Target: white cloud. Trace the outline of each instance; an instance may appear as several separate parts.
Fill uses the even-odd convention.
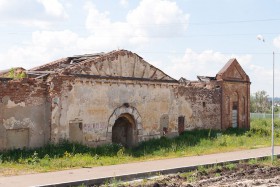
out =
[[[100,12],[93,3],[89,2],[87,2],[84,7],[87,12],[86,24],[86,28],[92,32],[95,33],[102,33],[104,29],[105,33],[106,31],[106,30],[110,29],[111,25],[112,25],[111,21],[109,17],[109,13],[107,12]],[[101,32],[99,31],[102,30]]]
[[[40,3],[42,3],[47,13],[52,16],[57,17],[67,18],[68,16],[62,4],[57,0],[36,0]]]
[[[21,66],[27,69],[49,62],[53,60],[61,58],[65,56],[70,56],[77,53],[80,53],[77,43],[79,39],[78,35],[68,30],[63,31],[58,31],[54,32],[48,31],[40,31],[42,32],[37,31],[32,34],[32,42],[28,43],[23,47],[13,47],[4,54],[0,54],[0,62],[10,62],[1,65],[0,69],[7,69],[13,67]]]
[[[248,69],[248,65],[250,64],[251,59],[251,55],[242,55],[242,56],[231,54],[233,55],[226,55],[219,52],[216,52],[212,50],[207,50],[203,51],[200,53],[196,52],[191,49],[187,48],[183,56],[182,57],[174,56],[170,57],[171,63],[166,68],[166,72],[174,77],[178,79],[178,78],[183,77],[191,80],[196,79],[196,76],[199,75],[211,76],[215,76],[218,72],[225,64],[228,60],[235,57],[244,69]]]
[[[176,35],[183,35],[186,31],[189,19],[189,15],[183,13],[181,9],[177,6],[176,2],[164,0],[152,0],[154,1],[146,0],[142,0],[138,7],[128,13],[127,17],[127,21],[131,26],[134,29],[132,34],[138,36],[142,37],[137,37],[131,38],[131,42],[137,43],[140,39],[145,42],[149,41],[153,37],[168,37]]]
[[[18,45],[7,50],[4,54],[0,54],[0,61],[5,62],[12,62],[8,64],[1,65],[0,69],[10,68],[12,66],[19,66],[18,63],[25,68],[30,68],[59,58],[76,54],[90,53],[113,50],[119,48],[124,48],[129,49],[140,46],[142,44],[150,43],[155,35],[173,35],[174,33],[183,34],[188,22],[188,15],[182,12],[175,2],[164,0],[157,0],[153,1],[147,0],[141,0],[139,6],[129,12],[124,21],[112,21],[109,12],[103,11],[99,11],[93,3],[89,1],[84,6],[86,16],[85,27],[89,33],[82,36],[70,30],[56,31],[37,31],[32,33],[32,40],[24,45]],[[38,0],[39,3],[30,5],[35,6],[40,5],[42,10],[46,10],[50,14],[61,17],[65,16],[65,10],[60,6],[59,1],[54,0],[55,6],[52,8],[48,1]],[[20,21],[25,24],[47,26],[48,22],[41,19],[32,19],[28,17]],[[176,23],[178,27],[174,30],[163,29],[167,27],[166,26]],[[12,2],[16,2],[16,0],[9,0]],[[149,10],[145,9],[150,6]],[[22,0],[28,2],[28,0]]]
[[[0,0],[0,10],[2,10],[6,8],[7,8],[12,5],[11,2],[12,1],[6,0]]]
[[[120,0],[120,4],[124,7],[127,7],[128,3],[128,0]]]
[[[100,12],[91,2],[87,2],[85,8],[88,13],[86,21],[86,28],[90,30],[96,37],[103,37],[102,40],[104,41],[109,40],[113,40],[113,44],[116,43],[120,45],[127,43],[134,45],[137,45],[149,42],[154,37],[168,37],[176,35],[183,35],[187,27],[189,16],[183,13],[181,9],[177,5],[175,2],[164,0],[156,0],[152,1],[148,0],[142,0],[139,5],[139,6],[129,12],[126,17],[126,20],[122,22],[112,22],[110,18],[110,14],[107,12]]]
[[[36,45],[51,49],[58,48],[69,48],[69,46],[76,43],[79,38],[77,34],[73,32],[68,30],[63,30],[65,31],[37,31],[32,34],[32,42],[35,46]]]
[[[31,27],[37,27],[43,29],[48,28],[52,23],[63,20],[67,19],[67,14],[62,4],[57,0],[20,0],[22,1],[14,0],[0,0],[0,20],[2,24],[9,25],[16,24],[17,28],[19,24]]]
[[[127,20],[132,24],[140,25],[142,24],[146,25],[147,24],[180,24],[184,27],[186,28],[188,22],[189,16],[189,15],[183,13],[181,9],[177,6],[176,2],[164,0],[142,0],[137,8],[129,12],[127,16]]]
[[[161,69],[169,75],[177,79],[181,77],[191,80],[197,80],[197,75],[208,76],[215,76],[223,66],[227,63],[230,58],[236,58],[242,67],[249,76],[252,83],[251,86],[251,94],[261,90],[265,90],[269,93],[273,92],[272,91],[272,68],[258,65],[254,63],[253,56],[249,54],[245,55],[237,55],[233,54],[229,55],[218,52],[211,50],[205,50],[201,52],[197,52],[189,48],[187,48],[184,54],[180,56],[178,54],[170,56],[169,59],[170,63],[156,62],[157,66],[162,68]],[[280,82],[280,70],[277,66],[275,69],[275,83]]]
[[[272,83],[273,83],[272,79],[273,75],[272,68],[268,67],[265,67],[257,65],[251,64],[250,67],[250,76],[252,84],[251,83],[252,90],[251,88],[251,93],[254,93],[258,91],[263,90],[267,91],[268,93],[272,93]],[[277,83],[280,82],[280,76],[277,75],[280,75],[280,70],[279,68],[275,68],[275,83],[276,83],[275,87],[276,95],[278,95],[280,94],[278,90],[277,89]],[[272,94],[269,95],[272,96]]]
[[[280,48],[280,34],[279,36],[273,39],[273,43],[275,47]]]

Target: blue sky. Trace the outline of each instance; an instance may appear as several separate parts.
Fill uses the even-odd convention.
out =
[[[137,53],[150,63],[177,79],[181,77],[191,80],[195,80],[197,75],[203,75],[214,76],[230,58],[236,58],[250,77],[252,82],[251,93],[261,90],[266,90],[271,97],[272,93],[272,51],[276,51],[275,60],[275,96],[280,96],[279,84],[280,80],[280,14],[279,10],[280,0],[176,0],[142,0],[138,1],[122,0],[28,0],[0,0],[0,69],[7,69],[13,67],[23,67],[27,69],[64,57],[87,53],[106,52],[118,49],[126,49]],[[265,39],[264,43],[255,38],[260,33]]]

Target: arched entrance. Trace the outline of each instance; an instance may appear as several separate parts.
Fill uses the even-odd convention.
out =
[[[127,104],[124,105],[117,108],[116,108],[110,117],[108,121],[107,134],[107,141],[116,143],[120,143],[124,145],[124,146],[131,147],[138,144],[138,142],[142,141],[143,140],[142,123],[142,119],[137,109]]]
[[[123,114],[119,116],[119,117],[115,122],[112,128],[112,142],[115,143],[121,144],[126,147],[132,147],[135,143],[135,130],[136,124],[135,126],[135,121],[131,115],[127,114]]]

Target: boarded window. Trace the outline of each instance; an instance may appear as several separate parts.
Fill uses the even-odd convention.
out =
[[[11,129],[7,130],[7,148],[11,148],[14,149],[28,147],[29,145],[29,129],[27,128],[24,128],[20,129]]]
[[[183,116],[179,116],[178,119],[178,130],[179,134],[182,134],[184,132],[185,128],[185,117]]]
[[[70,123],[69,124],[69,140],[73,142],[77,142],[82,143],[83,141],[83,126],[82,122],[72,122]]]
[[[232,126],[233,128],[237,128],[238,126],[238,102],[233,102],[232,109]]]

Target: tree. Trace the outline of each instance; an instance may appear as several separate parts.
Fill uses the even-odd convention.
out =
[[[250,96],[250,112],[259,113],[264,113],[269,111],[270,109],[270,101],[269,103],[267,92],[263,90],[259,91],[258,90],[255,94]]]
[[[276,113],[280,112],[279,111],[280,106],[279,108],[279,106],[275,106],[274,111]]]

